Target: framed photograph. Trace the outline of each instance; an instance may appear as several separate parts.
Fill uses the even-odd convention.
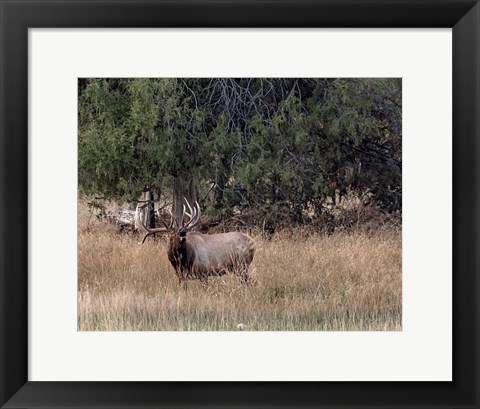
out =
[[[6,407],[479,407],[478,197],[479,193],[480,5],[475,1],[362,2],[162,2],[15,2],[1,0],[1,26],[1,339],[0,406]]]

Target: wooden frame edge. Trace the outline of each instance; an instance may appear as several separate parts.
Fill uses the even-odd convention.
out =
[[[479,242],[479,181],[480,43],[480,4],[476,1],[397,1],[308,1],[260,2],[233,1],[222,4],[208,1],[186,1],[177,3],[157,1],[144,2],[136,6],[133,1],[92,3],[84,1],[51,2],[43,0],[32,2],[1,0],[0,113],[0,201],[0,292],[0,407],[10,408],[29,407],[113,407],[145,407],[154,405],[160,407],[264,407],[268,406],[289,407],[442,407],[479,408],[479,261],[477,253]],[[60,27],[177,26],[210,27],[228,26],[267,27],[453,27],[454,93],[453,127],[454,141],[454,270],[466,273],[454,275],[454,381],[450,383],[325,383],[320,385],[313,383],[163,383],[28,382],[28,221],[28,110],[28,27]],[[128,10],[138,6],[139,13],[134,17]],[[152,9],[164,11],[160,17],[148,11]],[[92,18],[91,7],[99,8]],[[256,13],[249,12],[257,6]]]

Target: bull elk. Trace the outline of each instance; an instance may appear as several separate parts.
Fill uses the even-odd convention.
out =
[[[200,207],[196,201],[193,207],[185,200],[187,207],[183,206],[183,214],[181,220],[181,228],[174,223],[173,215],[169,227],[164,223],[165,227],[157,228],[149,228],[142,221],[140,215],[141,209],[147,205],[143,203],[138,203],[135,217],[140,223],[146,233],[141,243],[142,245],[148,236],[158,233],[166,233],[168,237],[168,258],[175,270],[180,283],[186,285],[186,279],[198,279],[206,285],[210,276],[221,276],[229,273],[237,275],[243,284],[247,284],[251,281],[247,271],[253,259],[255,251],[254,241],[246,234],[239,232],[233,232],[207,235],[192,231],[199,222],[201,213]]]

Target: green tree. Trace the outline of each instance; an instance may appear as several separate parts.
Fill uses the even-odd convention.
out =
[[[203,145],[202,119],[203,114],[194,101],[194,97],[187,93],[188,86],[185,81],[174,79],[91,79],[82,81],[79,99],[79,183],[84,192],[88,194],[102,192],[107,198],[124,199],[137,198],[144,186],[148,185],[160,196],[166,187],[173,188],[173,210],[177,219],[181,217],[183,196],[193,203],[197,198],[195,183],[195,173],[200,155],[197,150]]]
[[[241,210],[254,209],[256,221],[283,219],[305,224],[311,217],[330,211],[328,204],[350,191],[360,196],[365,195],[386,211],[401,210],[401,79],[377,79],[211,78],[204,79],[79,79],[79,183],[82,190],[89,194],[101,193],[109,198],[122,199],[137,197],[145,185],[152,187],[158,196],[172,194],[174,215],[180,218],[183,196],[192,202],[200,196],[202,205],[218,217],[228,217],[234,208]]]

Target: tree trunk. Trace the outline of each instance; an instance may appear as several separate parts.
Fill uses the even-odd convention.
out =
[[[174,226],[181,227],[183,222],[182,218],[183,214],[183,207],[185,203],[185,198],[189,202],[192,207],[197,199],[197,192],[193,176],[191,172],[185,171],[174,177],[173,196],[173,206],[172,211],[174,218]]]
[[[151,228],[155,228],[156,226],[155,220],[154,205],[154,196],[152,191],[147,187],[144,188],[143,199],[141,200],[148,201],[149,201],[148,205],[145,210],[146,222],[147,225]]]
[[[145,186],[143,192],[141,200],[137,202],[137,206],[139,206],[139,214],[135,218],[134,224],[136,229],[141,232],[145,230],[142,225],[144,225],[150,228],[155,228],[156,226],[154,208],[154,197],[149,187]]]

